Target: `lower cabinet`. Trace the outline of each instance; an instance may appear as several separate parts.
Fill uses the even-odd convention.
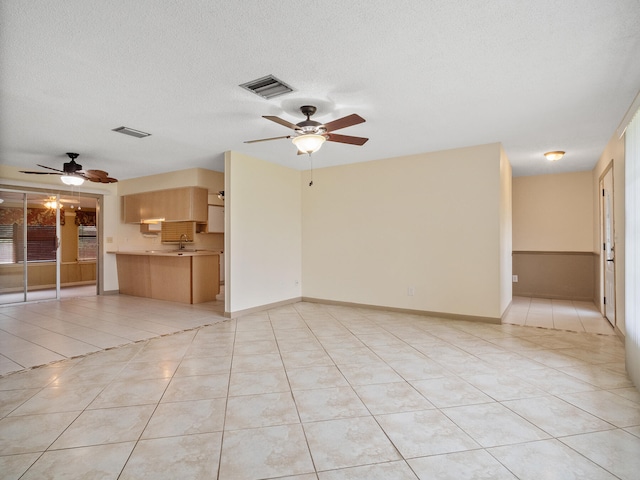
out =
[[[119,292],[123,294],[191,304],[214,301],[220,290],[219,285],[219,255],[150,255],[116,254],[119,286]]]

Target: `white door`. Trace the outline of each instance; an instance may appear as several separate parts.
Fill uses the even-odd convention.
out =
[[[609,169],[602,181],[603,241],[603,254],[604,286],[604,310],[605,316],[614,327],[615,325],[615,245],[613,211],[613,169]]]

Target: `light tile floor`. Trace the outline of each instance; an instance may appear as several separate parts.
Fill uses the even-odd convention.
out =
[[[193,305],[157,301],[149,299],[119,295],[98,296],[94,295],[31,303],[0,306],[0,375],[100,351],[217,322],[224,320],[224,300]]]
[[[504,323],[563,330],[570,331],[603,334],[615,334],[612,326],[600,313],[593,303],[589,302],[521,297],[514,297],[510,308],[503,320]]]
[[[231,479],[329,480],[360,479],[635,479],[640,468],[640,395],[625,375],[623,345],[617,336],[561,331],[517,325],[491,325],[353,308],[300,303],[226,321],[204,307],[194,308],[122,296],[0,308],[4,324],[17,328],[17,307],[26,319],[19,334],[31,333],[36,317],[50,332],[64,336],[73,328],[63,322],[96,319],[114,329],[104,333],[133,343],[0,378],[0,476],[4,479]],[[210,325],[151,339],[144,335],[165,333],[171,327],[187,328],[198,320]],[[0,349],[12,344],[3,338]]]

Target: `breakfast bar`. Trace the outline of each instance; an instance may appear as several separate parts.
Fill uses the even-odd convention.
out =
[[[220,290],[219,272],[220,252],[206,251],[171,250],[150,250],[146,251],[120,251],[116,252],[119,290],[121,294],[192,304],[214,301]]]

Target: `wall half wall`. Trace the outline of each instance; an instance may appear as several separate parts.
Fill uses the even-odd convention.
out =
[[[519,280],[513,283],[513,294],[519,296],[590,301],[596,296],[596,281],[597,255],[593,254],[594,206],[593,175],[591,171],[521,177],[513,178],[513,273]]]
[[[299,300],[301,296],[301,223],[300,172],[295,170],[235,152],[225,152],[225,267],[227,274],[225,288],[225,310],[230,317],[267,306]]]

